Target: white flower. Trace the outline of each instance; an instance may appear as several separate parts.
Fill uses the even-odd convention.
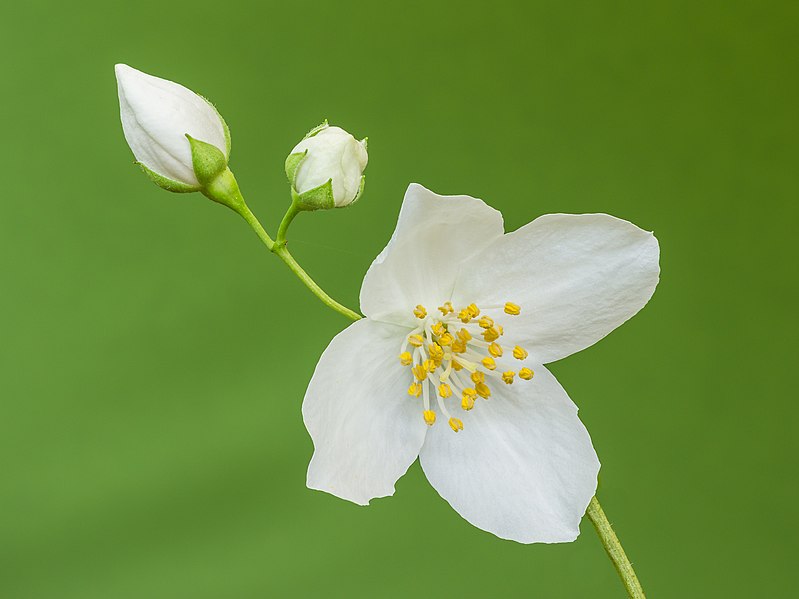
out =
[[[336,208],[349,205],[357,197],[361,184],[361,179],[368,162],[368,157],[365,140],[359,141],[346,131],[336,126],[324,126],[316,133],[304,139],[292,150],[292,154],[307,152],[295,174],[294,185],[296,192],[300,194],[316,188],[332,179],[333,197]]]
[[[480,200],[466,196],[441,197],[414,183],[407,191],[394,235],[365,275],[360,298],[365,316],[335,337],[320,358],[304,399],[302,416],[316,448],[307,474],[307,485],[365,506],[373,498],[393,495],[395,482],[418,457],[430,484],[469,522],[502,538],[525,542],[570,542],[579,535],[579,523],[596,489],[599,462],[573,402],[544,365],[591,346],[640,310],[653,294],[659,275],[659,248],[655,237],[628,222],[603,214],[545,214],[514,232],[504,235],[501,214]]]
[[[199,189],[199,183],[194,172],[190,145],[186,135],[215,146],[229,158],[229,136],[225,123],[213,106],[200,96],[179,84],[149,75],[123,64],[117,64],[115,68],[120,106],[120,114],[125,138],[138,162],[157,175],[186,186]]]

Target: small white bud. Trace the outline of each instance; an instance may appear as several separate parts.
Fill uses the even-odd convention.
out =
[[[191,145],[187,136],[219,148],[227,161],[230,150],[230,139],[226,124],[214,107],[202,97],[179,84],[149,75],[123,64],[117,64],[115,68],[120,106],[120,114],[124,135],[136,159],[159,185],[173,191],[192,191],[200,189],[201,185],[194,170]]]
[[[332,180],[333,199],[336,207],[343,207],[349,205],[358,197],[362,184],[362,177],[368,161],[366,140],[359,141],[346,131],[338,127],[324,125],[299,143],[292,151],[292,155],[305,154],[294,174],[293,183],[295,191],[300,195]]]

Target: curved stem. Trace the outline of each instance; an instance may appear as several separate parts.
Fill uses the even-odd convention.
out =
[[[612,528],[597,498],[593,497],[590,502],[586,513],[596,530],[605,549],[624,585],[628,595],[632,599],[645,599],[644,592],[633,568],[618,538]]]
[[[286,242],[286,233],[291,223],[295,217],[300,211],[295,201],[293,201],[283,218],[281,222],[277,233],[276,242],[278,245],[285,246]]]

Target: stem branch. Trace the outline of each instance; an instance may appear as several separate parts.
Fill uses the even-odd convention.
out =
[[[612,528],[597,498],[593,497],[590,502],[586,513],[595,528],[606,551],[621,579],[630,599],[645,599],[644,592],[633,568],[618,538]]]

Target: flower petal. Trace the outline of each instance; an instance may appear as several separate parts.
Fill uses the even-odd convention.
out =
[[[567,215],[550,213],[501,238],[464,270],[458,281],[454,295],[460,301],[478,299],[488,305],[501,306],[507,301],[522,305],[521,316],[504,317],[510,338],[530,351],[531,358],[538,362],[547,363],[560,359],[595,343],[638,312],[652,296],[659,279],[659,245],[654,235],[626,221],[604,214]]]
[[[320,358],[305,396],[302,409],[304,422],[313,440],[315,449],[308,471],[307,484],[309,488],[321,490],[362,505],[366,504],[373,498],[393,495],[395,483],[416,459],[426,433],[420,406],[406,392],[412,377],[398,362],[400,344],[408,329],[363,319],[353,324],[335,337]]]
[[[467,196],[440,196],[417,184],[411,184],[407,189],[396,228],[387,246],[374,261],[364,279],[360,296],[361,311],[372,319],[407,325],[413,306],[421,304],[432,310],[450,298],[460,263],[481,252],[504,234],[501,214],[478,199]]]
[[[420,455],[421,465],[430,483],[458,513],[475,526],[503,538],[525,543],[543,542],[548,543],[573,541],[579,534],[579,523],[596,488],[599,462],[586,429],[577,416],[577,409],[553,375],[540,365],[532,381],[497,387],[488,401],[479,400],[472,411],[463,415],[464,429],[456,434],[446,426],[434,425],[428,434]]]

